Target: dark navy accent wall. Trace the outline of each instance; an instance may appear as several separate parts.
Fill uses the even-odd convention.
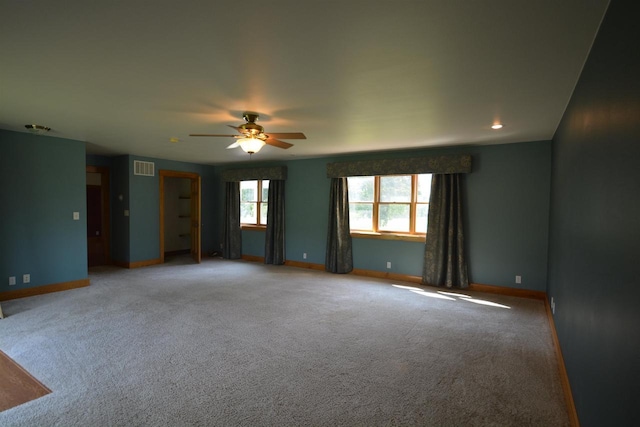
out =
[[[640,307],[640,163],[640,55],[637,42],[640,38],[640,7],[637,2],[613,0],[610,5],[569,105],[553,141],[553,161],[548,295],[554,299],[556,309],[555,322],[581,426],[623,426],[640,425],[638,402],[640,394]]]
[[[473,158],[473,172],[464,176],[464,192],[467,203],[465,217],[470,276],[475,283],[545,291],[547,279],[548,222],[549,200],[551,145],[548,141],[514,144],[448,148],[291,161],[287,162],[288,178],[286,185],[286,259],[324,265],[328,211],[330,179],[326,177],[326,166],[329,162],[371,159],[385,157],[401,157],[449,154],[471,154]],[[422,275],[424,243],[415,242],[353,238],[354,268],[418,276]],[[264,256],[264,232],[243,231],[243,254]],[[220,189],[219,205],[223,206],[224,190]],[[522,275],[522,284],[515,284],[515,275]],[[386,269],[386,261],[391,262],[391,270]],[[307,259],[303,259],[303,253],[307,253]]]
[[[85,144],[79,141],[0,130],[0,292],[84,279],[88,278],[86,242]],[[22,278],[23,274],[31,274],[30,283],[24,284]],[[16,276],[16,285],[8,286],[9,276]],[[73,212],[80,212],[79,220],[73,220]]]

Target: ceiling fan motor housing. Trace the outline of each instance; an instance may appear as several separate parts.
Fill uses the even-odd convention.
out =
[[[263,133],[263,127],[254,123],[246,123],[239,126],[237,127],[242,130],[246,133],[251,133],[249,134],[256,135],[262,133]]]
[[[247,123],[255,123],[259,119],[259,115],[258,113],[246,111],[246,112],[243,113],[243,117]]]

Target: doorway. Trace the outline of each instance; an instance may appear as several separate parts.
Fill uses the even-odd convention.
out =
[[[91,166],[86,166],[86,192],[87,214],[87,245],[88,267],[103,265],[107,265],[111,263],[110,250],[110,212],[109,201],[110,197],[109,182],[109,169],[105,167]]]
[[[201,263],[201,179],[199,175],[194,173],[159,170],[160,186],[160,262],[165,263],[165,253],[179,253],[183,250],[190,254],[195,262]]]

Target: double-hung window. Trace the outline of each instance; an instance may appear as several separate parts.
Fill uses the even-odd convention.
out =
[[[267,222],[268,196],[269,180],[255,180],[251,181],[240,181],[240,221],[243,228],[257,227],[261,228],[266,226]]]
[[[361,235],[367,237],[376,236],[394,238],[421,238],[425,236],[427,229],[428,210],[431,184],[431,174],[414,174],[412,175],[360,176],[348,177],[350,226],[352,235]]]

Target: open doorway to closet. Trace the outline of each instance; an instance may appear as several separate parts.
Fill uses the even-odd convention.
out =
[[[183,254],[190,254],[196,263],[201,263],[201,179],[199,175],[194,173],[160,170],[159,174],[160,182],[160,256],[161,262],[165,263],[165,256]]]
[[[88,267],[111,264],[110,249],[110,241],[109,172],[108,167],[86,166],[86,192],[87,214],[87,241]]]

